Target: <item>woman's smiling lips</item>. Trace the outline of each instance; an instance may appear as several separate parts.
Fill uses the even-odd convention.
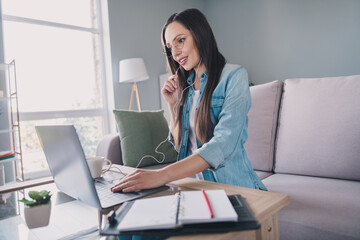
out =
[[[180,58],[178,61],[181,65],[185,65],[187,61],[188,58],[186,57],[182,57],[184,58]]]

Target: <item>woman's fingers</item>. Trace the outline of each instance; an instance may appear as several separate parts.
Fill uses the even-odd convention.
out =
[[[174,90],[178,87],[177,84],[177,76],[175,75],[172,76],[171,75],[165,83],[164,86],[167,90],[171,90],[171,92],[176,91]]]
[[[137,181],[135,180],[136,181],[132,180],[129,180],[131,181],[126,181],[122,183],[119,183],[111,188],[111,191],[116,192],[121,190],[125,192],[128,192],[129,190],[131,191],[135,191],[130,189],[134,188],[133,187],[137,185]]]
[[[170,92],[171,93],[175,91],[175,88],[169,84],[165,84],[163,88],[163,90],[167,91],[165,92]]]
[[[166,181],[163,176],[161,172],[148,170],[147,171],[138,169],[130,175],[124,178],[117,184],[111,188],[111,191],[115,192],[121,190],[125,192],[130,192],[145,189],[156,187],[160,186],[166,183]]]
[[[164,85],[161,91],[161,92],[167,103],[171,105],[176,103],[176,102],[178,98],[177,90],[178,88],[177,75],[172,75],[174,76],[169,77],[169,79],[165,81]]]
[[[130,192],[137,191],[142,189],[143,188],[139,187],[139,185],[134,185],[127,187],[123,188],[123,192]]]
[[[130,184],[134,184],[134,182],[138,177],[138,176],[141,171],[142,170],[137,170],[129,174],[125,177],[118,183],[112,187],[111,186],[111,191],[115,192],[118,191],[122,190],[126,187],[132,185]]]

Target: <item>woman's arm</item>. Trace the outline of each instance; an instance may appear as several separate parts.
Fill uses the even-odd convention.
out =
[[[195,174],[203,171],[209,168],[210,166],[199,154],[194,154],[180,161],[158,170],[149,170],[137,169],[132,173],[127,176],[114,186],[110,189],[114,192],[122,190],[124,192],[130,192],[145,189],[157,187],[164,185],[172,181],[180,179],[191,176]]]

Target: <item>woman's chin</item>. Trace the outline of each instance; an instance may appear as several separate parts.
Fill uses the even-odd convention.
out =
[[[193,68],[187,67],[189,66],[183,65],[185,66],[181,66],[184,70],[189,71]]]

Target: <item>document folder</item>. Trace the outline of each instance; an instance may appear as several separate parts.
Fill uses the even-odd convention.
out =
[[[119,226],[129,212],[129,211],[136,201],[126,202],[116,211],[116,215],[112,219],[101,231],[101,235],[122,235],[157,236],[161,237],[192,234],[209,233],[222,233],[236,231],[256,229],[260,228],[260,225],[253,215],[250,209],[241,195],[230,195],[232,196],[227,196],[232,206],[236,213],[237,217],[234,221],[230,218],[223,221],[199,220],[194,223],[184,223],[180,225],[162,225],[151,228],[151,227],[144,229],[139,228],[135,230],[121,230]]]

